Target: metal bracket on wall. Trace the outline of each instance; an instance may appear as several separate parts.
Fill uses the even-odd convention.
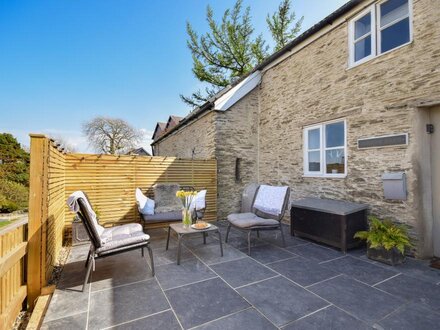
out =
[[[435,129],[434,130],[434,125],[432,124],[427,124],[426,126],[426,130],[427,134],[433,134]]]

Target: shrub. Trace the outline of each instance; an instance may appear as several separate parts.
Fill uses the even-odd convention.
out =
[[[28,205],[28,194],[29,196],[28,188],[21,184],[4,179],[0,179],[0,212],[12,212],[16,210],[22,209],[26,209]]]
[[[389,220],[385,220],[381,221],[377,217],[371,216],[369,217],[370,225],[370,229],[367,231],[360,231],[355,234],[354,237],[364,240],[368,242],[370,248],[385,248],[386,250],[390,250],[395,247],[403,254],[404,254],[405,247],[411,247],[412,245],[409,237],[407,232],[407,228],[401,225],[397,225]]]

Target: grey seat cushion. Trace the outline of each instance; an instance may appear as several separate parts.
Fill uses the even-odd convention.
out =
[[[101,235],[102,246],[96,250],[96,253],[100,254],[100,253],[126,246],[130,246],[139,243],[148,242],[150,236],[144,233],[141,225],[137,223],[130,223],[132,224],[127,224],[104,229],[104,231]]]
[[[180,211],[175,211],[177,212],[172,212],[156,213],[153,215],[142,215],[143,220],[146,222],[152,222],[181,221],[182,219],[182,212]]]
[[[237,214],[232,214],[228,215],[227,220],[232,224],[237,227],[244,228],[249,228],[255,226],[277,226],[279,225],[279,221],[272,219],[266,219],[259,217],[253,213],[235,213]]]
[[[154,189],[155,213],[175,212],[181,210],[182,206],[180,200],[175,196],[180,187],[178,184],[155,184]]]

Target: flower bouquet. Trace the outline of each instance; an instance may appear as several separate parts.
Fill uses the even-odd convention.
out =
[[[191,206],[192,203],[197,193],[196,191],[188,191],[180,190],[176,192],[176,197],[180,199],[182,203],[183,208],[182,209],[182,223],[184,228],[189,228],[192,223]]]

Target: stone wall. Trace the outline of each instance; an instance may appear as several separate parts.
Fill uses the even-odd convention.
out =
[[[216,118],[216,113],[212,111],[205,114],[197,120],[191,122],[186,126],[171,134],[159,142],[155,146],[155,154],[159,156],[172,156],[189,159],[211,159],[215,157],[215,140],[216,128],[215,124]]]
[[[418,175],[413,156],[418,143],[412,123],[416,120],[417,110],[406,105],[419,99],[438,98],[440,91],[440,27],[439,23],[440,7],[435,0],[414,0],[414,41],[408,45],[348,70],[348,28],[346,23],[329,32],[300,51],[264,73],[261,86],[260,105],[260,130],[259,141],[260,147],[259,170],[260,180],[276,184],[288,184],[292,189],[292,199],[310,196],[350,200],[370,204],[372,213],[411,225],[413,235],[419,237],[424,228],[417,199],[418,187],[417,183]],[[345,118],[347,122],[348,164],[348,174],[345,179],[303,177],[303,126],[324,122],[336,118]],[[383,197],[381,175],[387,171],[406,171],[408,180],[408,200],[404,202],[385,201]],[[357,150],[357,138],[385,135],[394,133],[410,133],[410,143],[408,147],[392,147],[364,150]]]
[[[258,168],[257,164],[258,142],[257,134],[258,126],[258,87],[257,87],[228,110],[224,112],[218,111],[216,125],[217,129],[216,140],[216,156],[218,164],[218,219],[224,219],[230,213],[240,211],[241,194],[245,185],[251,182],[257,182],[257,174]],[[240,158],[239,172],[240,176],[239,180],[236,180],[236,160]]]

